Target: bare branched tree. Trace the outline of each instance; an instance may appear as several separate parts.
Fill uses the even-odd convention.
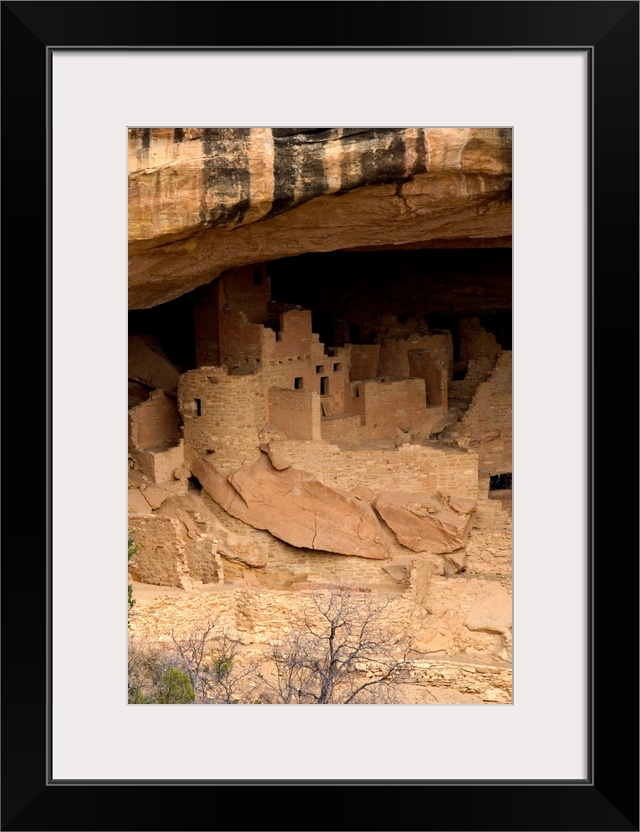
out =
[[[373,600],[372,596],[362,595],[337,587],[311,597],[310,609],[300,622],[291,621],[291,632],[272,646],[270,657],[274,671],[271,675],[262,674],[266,694],[271,702],[290,704],[323,704],[380,703],[394,701],[398,673],[408,654],[407,639],[398,633],[385,616],[390,600]]]
[[[172,631],[172,639],[178,666],[189,678],[195,692],[197,703],[220,704],[235,704],[248,701],[260,683],[256,663],[251,661],[241,660],[238,641],[230,637],[227,632],[219,628],[217,619],[212,619],[194,627],[188,635],[179,638]]]
[[[143,643],[129,641],[128,701],[132,704],[232,704],[255,701],[254,692],[261,683],[256,662],[241,655],[239,642],[220,629],[217,619],[202,622],[185,635],[171,634],[171,642],[147,641]]]
[[[395,702],[400,670],[408,655],[408,641],[394,623],[389,599],[375,599],[370,595],[336,587],[312,595],[301,618],[291,618],[289,632],[268,649],[261,667],[242,652],[240,643],[219,626],[217,618],[202,622],[184,636],[172,631],[170,643],[131,644],[129,652],[129,703],[216,704],[254,703],[275,704],[344,704]]]

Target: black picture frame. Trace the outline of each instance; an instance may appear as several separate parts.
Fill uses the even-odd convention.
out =
[[[638,830],[638,537],[637,533],[638,227],[638,2],[577,2],[2,2],[3,209],[5,311],[30,320],[29,339],[11,333],[4,363],[12,451],[16,428],[39,414],[42,420],[5,470],[5,543],[3,559],[2,830],[241,829]],[[589,53],[591,91],[589,212],[591,227],[590,249],[589,460],[590,529],[589,542],[589,771],[586,781],[264,781],[215,783],[178,781],[55,782],[49,779],[51,496],[50,172],[48,154],[50,130],[49,60],[54,49],[275,48],[428,49],[583,49]],[[613,373],[623,373],[629,391]]]

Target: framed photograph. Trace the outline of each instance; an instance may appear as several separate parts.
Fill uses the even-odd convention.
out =
[[[2,829],[297,829],[638,830],[637,633],[638,527],[627,481],[637,459],[637,388],[638,236],[638,2],[54,3],[2,2],[6,307],[28,310],[29,334],[12,336],[6,389],[35,391],[45,422],[28,434],[45,470],[6,484],[12,507],[5,517],[3,670],[4,736]],[[271,137],[321,133],[337,142],[349,128],[375,128],[389,165],[394,155],[385,135],[436,131],[453,170],[464,173],[463,159],[452,160],[451,131],[474,131],[474,152],[494,164],[486,139],[512,147],[513,287],[513,425],[513,697],[433,704],[344,705],[323,709],[220,704],[209,708],[131,707],[125,692],[127,641],[123,570],[125,409],[128,310],[151,308],[184,294],[183,252],[195,259],[193,290],[221,272],[200,232],[188,240],[172,236],[164,202],[141,196],[142,220],[169,231],[160,252],[138,241],[128,270],[127,151],[161,140],[162,130],[180,131],[179,142],[203,142],[201,131],[264,129]],[[269,393],[275,428],[283,400],[297,400],[317,382],[324,418],[350,416],[332,411],[345,346],[371,341],[357,316],[339,321],[326,310],[316,318],[335,341],[330,373],[320,361]],[[301,284],[264,240],[248,255],[223,267],[274,262],[270,287]],[[350,790],[339,814],[314,810],[325,789]],[[195,420],[208,403],[197,390],[179,405]],[[484,466],[488,489],[505,487],[503,468]],[[424,317],[422,339],[452,323]],[[427,368],[421,390],[433,402],[440,395]],[[277,299],[289,326],[288,304],[305,305],[284,292]],[[478,198],[473,228],[478,239],[486,205]],[[193,554],[191,577],[207,583],[206,570]],[[147,448],[139,434],[133,462],[144,467]],[[308,281],[322,282],[324,263],[309,264]],[[203,787],[205,812],[188,808]],[[468,436],[471,450],[497,438]],[[407,310],[389,309],[401,326]],[[381,185],[395,189],[397,176],[386,176]],[[217,446],[198,448],[214,460]],[[374,268],[384,268],[381,245]]]

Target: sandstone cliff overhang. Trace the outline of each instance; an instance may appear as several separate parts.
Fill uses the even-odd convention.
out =
[[[511,130],[502,128],[411,128],[350,129],[188,128],[131,129],[129,139],[129,306],[133,309],[156,306],[210,282],[230,267],[305,253],[349,248],[427,245],[511,245]]]

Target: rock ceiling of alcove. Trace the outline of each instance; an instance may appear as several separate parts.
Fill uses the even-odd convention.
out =
[[[233,266],[308,253],[350,249],[437,247],[481,247],[510,245],[512,225],[511,202],[511,130],[501,128],[309,129],[132,128],[129,140],[129,309],[149,308],[172,300],[206,283]]]

